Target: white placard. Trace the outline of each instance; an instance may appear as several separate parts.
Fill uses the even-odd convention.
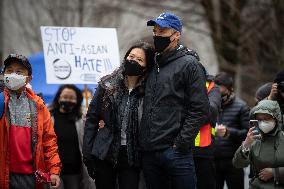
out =
[[[65,27],[43,26],[41,28],[41,32],[43,44],[47,83],[52,84],[65,84],[69,83],[78,84],[96,84],[102,76],[109,74],[120,65],[119,60],[119,53],[116,29],[112,28],[97,28],[75,27]]]

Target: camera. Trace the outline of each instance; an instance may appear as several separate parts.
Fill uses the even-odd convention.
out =
[[[258,120],[250,120],[249,123],[250,123],[250,127],[254,127],[254,130],[253,128],[252,132],[254,136],[259,136],[255,139],[261,139],[262,138],[262,134],[260,129],[259,128],[258,124]]]
[[[284,81],[283,81],[279,83],[278,82],[277,88],[280,92],[284,92]]]

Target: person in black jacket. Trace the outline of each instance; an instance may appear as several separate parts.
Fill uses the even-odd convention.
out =
[[[188,49],[178,44],[179,40],[181,36],[182,26],[180,19],[175,15],[170,13],[164,13],[155,19],[147,22],[147,26],[154,26],[153,32],[155,49],[157,52],[155,56],[155,64],[148,77],[146,83],[143,112],[140,129],[139,142],[142,152],[142,167],[146,183],[147,189],[156,189],[167,188],[171,182],[171,188],[182,189],[195,189],[196,185],[196,178],[192,152],[194,141],[200,127],[208,121],[209,100],[206,93],[205,80],[205,75],[196,58],[188,53]]]
[[[229,189],[244,189],[244,173],[242,168],[234,168],[232,164],[232,159],[235,152],[241,144],[241,142],[245,139],[247,132],[249,128],[249,108],[245,102],[239,98],[235,96],[235,93],[233,91],[233,80],[231,76],[225,72],[221,72],[215,76],[214,82],[219,85],[222,98],[222,103],[221,112],[216,125],[215,130],[215,154],[216,176],[216,181],[217,189],[223,189],[225,180]]]
[[[127,52],[124,58],[124,61],[120,67],[110,75],[103,77],[99,83],[94,96],[90,103],[86,117],[83,145],[83,158],[84,162],[87,167],[89,175],[94,178],[97,189],[115,189],[117,179],[118,181],[119,189],[138,189],[140,170],[140,154],[138,150],[138,128],[140,120],[142,116],[142,99],[144,95],[144,83],[147,71],[153,63],[154,49],[148,43],[140,42],[131,47]]]

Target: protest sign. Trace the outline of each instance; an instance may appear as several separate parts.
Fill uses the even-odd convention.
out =
[[[96,28],[74,27],[41,26],[41,31],[44,53],[47,83],[52,84],[65,84],[69,83],[76,84],[96,84],[100,79],[102,77],[110,73],[119,66],[119,54],[116,30],[113,28]]]

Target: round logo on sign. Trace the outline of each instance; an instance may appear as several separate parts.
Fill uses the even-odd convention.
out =
[[[60,58],[56,59],[53,62],[54,71],[55,75],[58,79],[67,79],[71,74],[71,66],[66,60],[58,59]]]

